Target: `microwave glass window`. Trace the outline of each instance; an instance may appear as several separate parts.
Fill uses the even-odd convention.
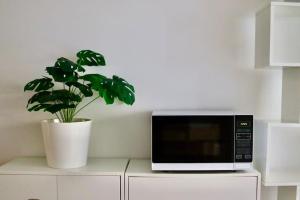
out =
[[[152,156],[153,162],[168,163],[209,163],[213,162],[222,163],[232,162],[234,153],[234,127],[233,123],[234,117],[232,116],[169,116],[167,117],[153,116],[152,139]]]

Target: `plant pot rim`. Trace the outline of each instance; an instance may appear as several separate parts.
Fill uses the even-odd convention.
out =
[[[75,118],[74,121],[70,122],[61,122],[56,118],[54,119],[47,119],[40,121],[43,123],[50,123],[65,124],[79,123],[83,123],[90,122],[93,120],[86,118]]]

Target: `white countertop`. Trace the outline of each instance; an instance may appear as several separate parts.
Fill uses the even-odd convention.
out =
[[[101,158],[89,158],[86,166],[80,168],[68,169],[57,169],[48,167],[46,161],[45,157],[20,157],[13,160],[1,166],[0,167],[0,174],[13,174],[36,175],[124,175],[128,163],[128,159]]]
[[[237,171],[234,172],[230,171],[226,172],[228,171],[215,172],[217,171],[210,172],[204,171],[206,172],[162,172],[152,171],[151,168],[151,162],[150,160],[140,159],[132,159],[134,160],[130,160],[130,162],[126,171],[126,176],[147,176],[151,177],[155,176],[160,177],[176,177],[180,176],[185,177],[193,177],[214,176],[237,176],[242,177],[240,176],[245,176],[250,177],[248,176],[253,176],[257,177],[260,176],[260,173],[254,169],[249,170]]]

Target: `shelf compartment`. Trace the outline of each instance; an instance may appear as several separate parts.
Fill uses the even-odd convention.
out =
[[[272,2],[266,7],[257,12],[256,17],[256,47],[255,64],[257,68],[273,66],[282,67],[300,67],[300,57],[298,53],[300,50],[300,3],[294,2]]]
[[[300,184],[300,161],[299,157],[300,147],[300,123],[283,123],[271,121],[256,120],[255,123],[255,130],[254,153],[254,163],[255,167],[261,171],[262,175],[262,181],[265,186],[296,186]]]

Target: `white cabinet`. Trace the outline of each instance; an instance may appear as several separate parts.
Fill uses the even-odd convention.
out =
[[[24,175],[0,175],[0,199],[7,200],[32,200],[53,200],[57,198],[56,178],[54,176]]]
[[[133,160],[128,164],[128,159],[89,159],[87,166],[81,168],[64,170],[60,169],[55,169],[47,167],[45,158],[28,157],[16,159],[0,167],[0,200],[88,200],[125,200],[151,200],[155,199],[186,200],[196,200],[200,199],[211,200],[259,200],[260,194],[260,175],[256,170],[235,172],[199,173],[192,172],[190,173],[174,173],[152,172],[149,160]]]
[[[150,160],[131,160],[128,167],[125,178],[126,186],[125,192],[128,193],[124,196],[129,200],[143,200],[164,199],[169,200],[200,200],[198,199],[213,200],[259,200],[260,196],[260,174],[254,170],[252,171],[213,173],[190,173],[152,172],[150,168]]]
[[[16,159],[0,167],[0,200],[61,200],[81,200],[85,199],[90,200],[97,200],[101,199],[110,200],[124,200],[124,175],[128,161],[127,159],[109,159],[89,158],[87,166],[75,169],[58,169],[50,168],[47,166],[45,158],[31,157],[25,157],[23,158]]]
[[[256,16],[256,37],[255,64],[257,68],[264,67],[275,66],[300,67],[300,54],[298,53],[300,50],[300,3],[294,2],[271,2],[268,6],[258,12]]]

